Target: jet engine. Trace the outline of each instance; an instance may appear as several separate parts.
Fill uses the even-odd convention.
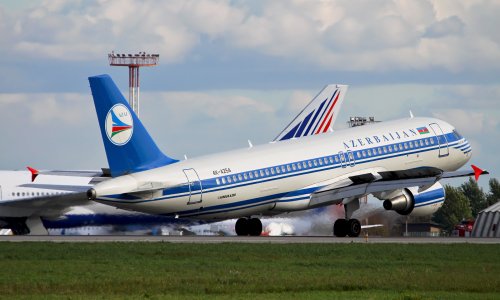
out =
[[[414,216],[421,216],[430,215],[437,211],[441,207],[444,202],[445,196],[445,190],[439,182],[437,182],[430,187],[420,192],[418,191],[420,187],[411,187],[403,189],[399,194],[383,202],[383,207],[387,210],[393,210],[402,215],[407,215],[411,214]]]

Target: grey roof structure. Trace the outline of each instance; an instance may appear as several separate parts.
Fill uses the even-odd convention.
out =
[[[500,238],[500,201],[481,211],[476,219],[472,232],[472,237],[493,237]]]

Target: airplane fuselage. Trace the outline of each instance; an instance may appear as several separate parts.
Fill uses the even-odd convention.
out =
[[[295,139],[191,159],[151,170],[126,175],[101,183],[97,201],[121,208],[156,214],[168,215],[182,218],[209,219],[224,219],[257,215],[270,215],[310,208],[311,194],[323,187],[360,174],[411,169],[431,166],[446,171],[455,171],[466,163],[471,157],[471,149],[467,141],[457,133],[451,125],[443,121],[431,118],[410,118],[337,131],[320,135]],[[128,185],[131,192],[152,187],[144,192],[124,193],[114,189]],[[328,204],[339,204],[345,199],[340,198],[331,200]],[[155,183],[165,186],[155,190]]]

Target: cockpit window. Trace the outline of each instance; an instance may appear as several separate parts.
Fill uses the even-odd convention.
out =
[[[455,128],[455,130],[453,130],[453,133],[457,139],[458,140],[462,139],[464,137],[459,133],[458,132]]]

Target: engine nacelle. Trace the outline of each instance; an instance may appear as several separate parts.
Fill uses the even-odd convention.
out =
[[[383,207],[387,210],[393,210],[402,215],[406,215],[410,214],[413,210],[415,205],[415,201],[413,196],[409,189],[403,189],[401,195],[394,197],[383,202]]]
[[[421,192],[418,192],[418,187],[412,187],[404,189],[401,194],[394,197],[383,202],[383,205],[386,210],[393,210],[402,215],[422,216],[431,215],[434,213],[443,205],[445,197],[445,190],[439,182],[437,182],[427,189]]]

